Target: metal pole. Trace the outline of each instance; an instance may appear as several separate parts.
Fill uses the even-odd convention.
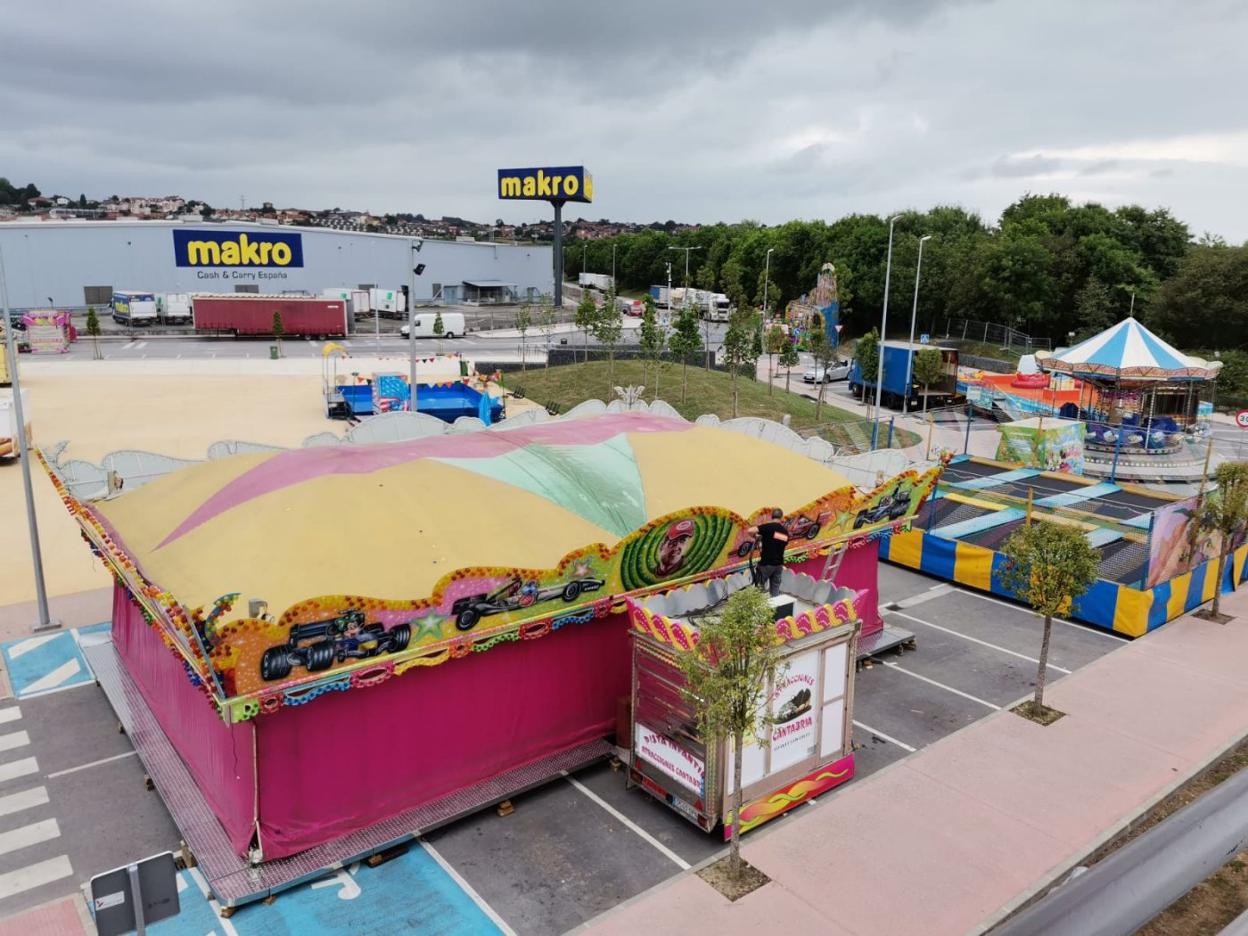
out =
[[[919,245],[916,272],[909,340],[910,347],[907,358],[907,371],[905,385],[906,396],[903,402],[903,413],[908,412],[908,407],[911,385],[913,378],[914,341],[916,325],[922,255],[924,243],[931,238],[931,235],[925,235],[919,239]]]
[[[33,629],[35,633],[58,629],[62,626],[50,617],[42,564],[41,551],[30,469],[30,453],[26,435],[26,424],[21,392],[20,377],[7,291],[7,279],[2,251],[0,251],[0,304],[3,308],[6,345],[17,426],[17,444],[22,472],[32,563],[34,571],[38,612],[38,621]]]
[[[562,282],[563,278],[562,225],[561,211],[562,207],[562,201],[551,201],[554,209],[553,271],[554,279],[554,306],[562,315],[563,309]]]
[[[616,245],[613,241],[612,248],[612,290],[616,291]]]
[[[769,278],[769,268],[770,256],[774,249],[769,247],[766,252],[765,265],[763,313],[764,321],[767,319],[769,309],[768,300]]]
[[[417,372],[414,315],[415,274],[414,259],[415,245],[411,244],[408,256],[410,288],[408,298],[409,338],[409,406],[412,413],[418,412],[417,399]]]
[[[882,321],[878,345],[878,360],[875,411],[876,423],[880,418],[880,413],[884,364],[884,345],[886,333],[893,244],[894,222],[901,216],[895,215],[889,219],[889,233],[885,287],[883,301]]]
[[[137,864],[131,864],[126,867],[130,885],[136,929],[136,936],[145,936],[145,921],[143,911],[143,901]]]

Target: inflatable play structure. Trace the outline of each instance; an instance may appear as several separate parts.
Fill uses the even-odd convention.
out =
[[[254,449],[182,467],[112,495],[48,462],[53,480],[88,541],[116,577],[112,642],[90,649],[94,669],[218,897],[227,906],[257,899],[603,756],[632,677],[629,602],[730,576],[750,566],[753,544],[747,529],[778,501],[793,537],[787,560],[793,569],[846,590],[819,594],[866,644],[885,633],[876,606],[877,542],[908,525],[935,487],[940,468],[902,473],[866,493],[799,451],[725,426],[686,423],[663,404],[605,412],[600,409],[550,420],[543,411],[487,429],[462,423],[439,434],[384,444],[326,443],[293,450]],[[744,420],[752,433],[808,444],[778,425]],[[774,786],[799,778],[768,773]]]
[[[805,335],[813,329],[823,329],[833,347],[838,346],[840,333],[838,288],[835,267],[830,263],[824,263],[817,275],[815,287],[811,292],[789,302],[785,308],[784,321],[795,341],[802,343]]]
[[[33,310],[23,315],[23,322],[25,326],[24,341],[32,354],[68,353],[70,347],[72,331],[70,314],[64,311],[52,310]]]
[[[1099,580],[1070,606],[1069,617],[1129,636],[1139,636],[1211,600],[1216,588],[1216,559],[1222,538],[1200,522],[1199,497],[1180,498],[1135,485],[1092,480],[1064,473],[963,456],[951,460],[932,499],[924,504],[910,531],[894,535],[881,544],[882,559],[984,591],[1014,598],[999,577],[1005,558],[998,550],[1014,531],[1030,520],[1054,519],[1080,527],[1101,555]],[[1233,541],[1220,586],[1224,592],[1234,590],[1248,578],[1248,549],[1242,534]]]

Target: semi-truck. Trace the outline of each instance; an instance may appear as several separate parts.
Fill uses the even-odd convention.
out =
[[[120,291],[114,290],[111,301],[112,317],[116,323],[130,325],[150,325],[158,322],[158,313],[155,293],[126,290]]]
[[[252,294],[197,295],[192,296],[192,308],[195,331],[199,332],[232,333],[237,336],[273,336],[274,315],[280,313],[283,336],[344,337],[347,333],[347,304],[341,300],[323,298]]]
[[[958,353],[956,348],[894,340],[882,342],[883,374],[881,402],[888,407],[901,408],[905,399],[909,397],[911,410],[920,405],[923,388],[913,378],[913,366],[911,358],[924,350],[933,349],[940,350],[944,366],[941,381],[928,387],[929,405],[934,399],[949,400],[956,396]],[[866,387],[866,398],[873,399],[878,376],[876,372],[863,376],[859,363],[855,358],[849,378],[849,388],[855,395],[862,396]],[[908,371],[911,377],[910,386],[906,389],[906,380]]]
[[[407,294],[401,290],[387,289],[374,287],[369,290],[369,297],[370,309],[375,310],[383,317],[401,317],[407,313]]]
[[[593,288],[603,292],[609,292],[613,285],[613,280],[611,276],[607,274],[586,273],[582,271],[578,278],[578,286]]]
[[[158,316],[161,324],[188,324],[192,321],[191,308],[191,296],[187,293],[167,293],[158,295],[156,299]]]
[[[350,314],[357,319],[370,314],[373,308],[371,302],[370,290],[364,289],[355,289],[348,287],[332,287],[321,290],[321,297],[340,300],[348,303],[348,309]]]

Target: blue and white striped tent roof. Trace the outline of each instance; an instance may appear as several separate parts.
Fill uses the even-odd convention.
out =
[[[1057,354],[1037,353],[1037,362],[1042,369],[1080,375],[1143,379],[1213,379],[1222,362],[1208,362],[1182,353],[1152,333],[1132,316],[1095,336]]]

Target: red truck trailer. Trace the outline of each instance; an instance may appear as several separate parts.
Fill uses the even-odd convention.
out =
[[[194,326],[197,332],[231,332],[239,336],[273,336],[274,313],[280,313],[284,336],[341,337],[347,334],[347,304],[341,300],[311,297],[253,294],[230,294],[226,295],[194,295],[191,300]]]

